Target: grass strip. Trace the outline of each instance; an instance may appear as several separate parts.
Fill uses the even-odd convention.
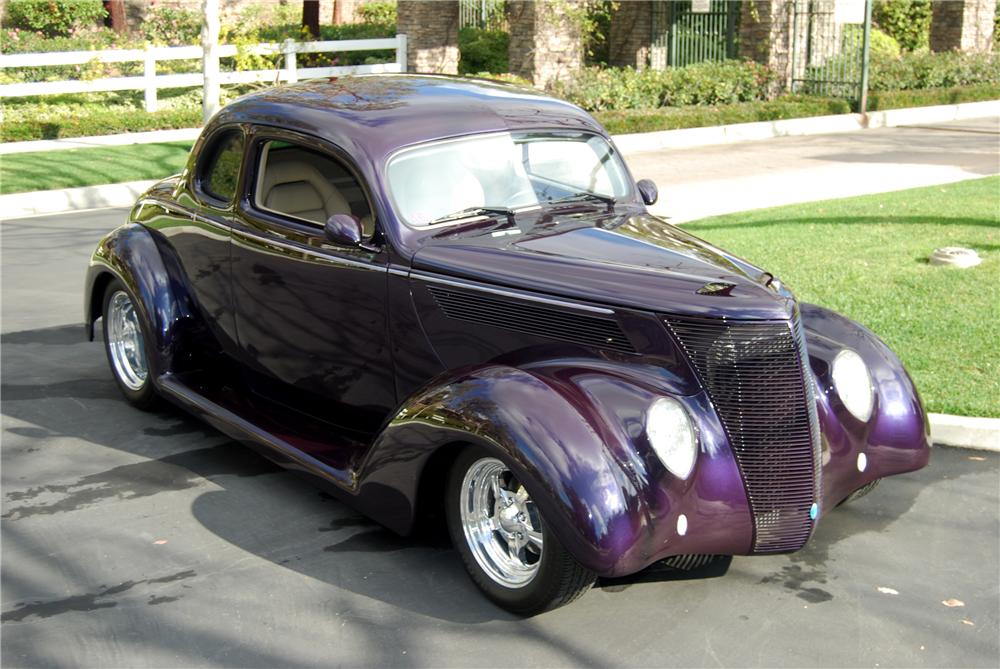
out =
[[[769,209],[704,219],[684,226],[688,230],[771,271],[793,289],[800,300],[820,304],[856,320],[877,333],[903,360],[930,411],[971,416],[1000,417],[1000,288],[1000,177],[988,177],[954,184]],[[974,248],[984,260],[978,267],[964,270],[930,265],[927,260],[934,249],[947,245]]]
[[[161,178],[180,171],[185,166],[192,141],[171,142],[0,155],[0,194],[45,190]]]

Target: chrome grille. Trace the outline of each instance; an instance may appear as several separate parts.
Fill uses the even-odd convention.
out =
[[[718,414],[728,437],[745,483],[754,519],[754,553],[792,552],[806,544],[812,530],[811,505],[818,499],[816,450],[818,428],[811,390],[804,381],[803,366],[805,351],[797,321],[745,320],[666,316],[664,321],[691,361]]]

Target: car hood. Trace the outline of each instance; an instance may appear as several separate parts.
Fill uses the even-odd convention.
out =
[[[771,275],[647,213],[601,214],[575,212],[542,215],[532,222],[518,221],[518,227],[501,221],[482,221],[449,227],[429,237],[412,259],[415,272],[443,275],[616,306],[666,313],[750,319],[790,319],[794,309],[794,298],[786,291],[766,286]]]

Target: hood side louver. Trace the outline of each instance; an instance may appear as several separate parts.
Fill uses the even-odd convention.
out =
[[[428,289],[441,309],[449,318],[482,324],[544,338],[571,342],[592,347],[635,354],[635,349],[614,318],[586,313],[581,313],[537,302],[430,284]]]

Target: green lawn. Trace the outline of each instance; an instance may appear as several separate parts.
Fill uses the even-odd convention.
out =
[[[186,162],[192,142],[177,142],[133,145],[0,155],[0,194],[83,186],[162,178],[180,171]]]
[[[1000,177],[990,177],[955,184],[771,209],[703,219],[684,228],[771,271],[795,291],[799,299],[829,307],[869,327],[897,352],[913,376],[929,411],[966,415],[1000,417]],[[935,247],[960,246],[976,249],[983,259],[982,265],[967,270],[930,266],[926,260]]]

